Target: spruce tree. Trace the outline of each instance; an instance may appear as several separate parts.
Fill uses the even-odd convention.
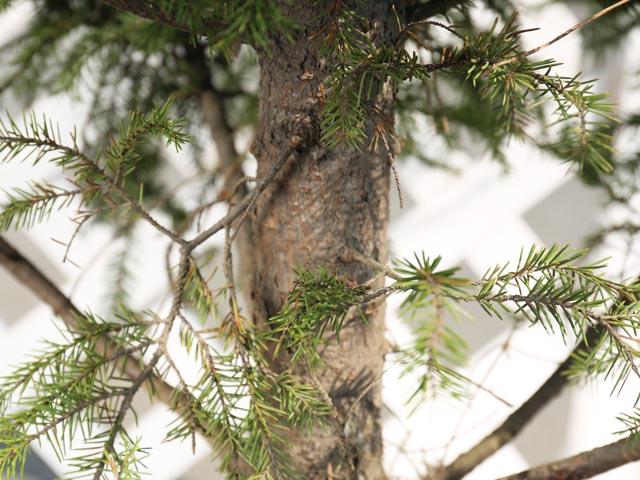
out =
[[[437,251],[390,262],[387,243],[390,195],[403,195],[395,164],[398,156],[416,155],[440,169],[451,166],[420,151],[413,126],[418,115],[426,118],[454,149],[462,134],[471,132],[502,162],[507,141],[517,138],[552,153],[623,205],[634,195],[637,159],[618,156],[613,147],[616,134],[638,125],[638,115],[619,119],[606,95],[598,93],[593,81],[557,75],[554,59],[532,60],[547,45],[526,52],[520,42],[533,25],[520,25],[515,4],[507,0],[479,1],[496,19],[484,28],[469,0],[206,0],[34,0],[28,28],[1,47],[0,55],[11,66],[0,82],[0,90],[28,105],[39,95],[71,91],[90,96],[91,108],[81,130],[68,135],[57,128],[55,118],[15,113],[0,124],[2,162],[52,163],[70,180],[59,184],[32,182],[10,192],[0,214],[1,231],[29,228],[62,208],[74,210],[78,231],[107,223],[125,247],[115,260],[108,314],[80,310],[9,242],[0,238],[0,262],[52,307],[64,324],[65,342],[52,342],[4,379],[0,392],[0,473],[18,477],[32,441],[50,441],[62,459],[73,459],[71,478],[142,478],[144,440],[130,436],[125,425],[135,397],[147,394],[178,414],[166,433],[168,441],[191,440],[197,432],[209,440],[227,478],[382,479],[381,380],[390,357],[419,379],[409,404],[415,409],[437,395],[463,396],[470,382],[461,371],[468,357],[463,338],[443,320],[446,312],[456,315],[470,301],[505,321],[525,320],[576,343],[574,353],[535,394],[482,443],[428,478],[459,479],[513,438],[534,415],[573,378],[612,377],[621,389],[629,376],[638,376],[639,283],[603,277],[604,261],[583,262],[585,252],[566,246],[524,246],[519,260],[488,268],[483,278],[466,279],[454,268],[443,268]],[[166,243],[171,303],[159,311],[131,308],[126,247],[140,223],[154,228]],[[640,458],[634,439],[640,423],[637,411],[624,413],[624,440],[584,455],[520,474],[521,478],[585,478]],[[605,54],[640,25],[639,5],[629,0],[615,3],[579,0],[591,12],[580,25],[594,53]],[[181,198],[160,174],[170,149],[182,149],[198,173],[191,186],[198,198]],[[384,299],[404,294],[403,313],[414,319],[414,341],[402,347],[385,340]],[[187,381],[168,340],[175,331],[200,370],[196,381]],[[214,289],[207,278],[217,236],[224,239],[220,255],[224,286]],[[244,170],[251,156],[257,161],[257,176],[247,177]],[[215,146],[216,165],[203,156],[211,139]],[[238,149],[240,135],[252,134],[249,151]],[[601,21],[607,28],[586,30]],[[68,238],[68,251],[79,237]]]

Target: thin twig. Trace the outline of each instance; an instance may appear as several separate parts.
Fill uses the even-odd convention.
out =
[[[513,336],[517,327],[517,322],[514,323],[507,337],[500,347],[500,350],[487,369],[483,377],[476,386],[480,389],[480,388],[484,389],[483,385],[487,381],[489,376],[494,370],[503,355],[507,352]],[[473,404],[479,393],[479,389],[469,398],[465,409],[461,414],[445,447],[442,457],[443,459],[447,457],[450,449],[456,438],[466,416],[469,412]],[[494,394],[489,390],[485,390],[496,398],[503,401],[509,408],[513,408],[513,405]],[[471,383],[470,378],[466,380]]]
[[[513,404],[501,396],[496,393],[492,390],[484,386],[482,382],[477,382],[467,377],[464,381],[475,387],[480,391],[482,391],[491,396],[496,400],[508,407],[513,409],[514,405]]]
[[[219,231],[228,225],[241,215],[246,215],[246,213],[255,203],[260,194],[271,184],[273,180],[295,151],[298,146],[302,143],[302,137],[295,137],[290,140],[288,148],[284,152],[282,156],[273,164],[270,170],[264,178],[259,181],[254,189],[248,194],[233,208],[229,212],[226,216],[221,219],[208,229],[204,231],[185,244],[188,250],[192,250],[204,242]]]
[[[195,455],[196,451],[196,444],[195,431],[204,431],[207,429],[198,420],[195,414],[196,409],[193,407],[197,404],[187,385],[186,381],[177,365],[170,354],[169,350],[165,348],[163,353],[165,361],[178,379],[178,383],[176,387],[180,392],[186,401],[186,413],[185,417],[192,427],[192,454]]]
[[[387,160],[393,174],[398,196],[400,209],[404,209],[404,200],[400,181],[400,177],[398,172],[393,154],[386,137],[383,132],[381,136],[384,145],[387,152]]]
[[[229,291],[231,306],[236,300],[236,292],[233,268],[233,258],[232,245],[235,235],[232,234],[231,229],[231,224],[228,224],[225,228],[225,239],[223,253],[223,271],[226,284],[229,285]],[[238,233],[237,229],[234,233]]]
[[[115,442],[119,433],[124,433],[123,425],[126,415],[131,408],[132,402],[144,382],[155,377],[153,370],[164,356],[171,331],[175,320],[179,316],[190,263],[188,249],[183,245],[180,250],[180,258],[178,266],[178,275],[174,290],[173,301],[164,322],[164,327],[159,339],[157,347],[151,358],[143,369],[138,369],[137,376],[133,377],[131,386],[125,389],[126,393],[119,407],[116,417],[110,426],[109,434],[104,444],[102,460],[96,468],[94,473],[93,480],[100,480],[110,456],[115,456]]]
[[[453,28],[440,22],[424,19],[416,21],[409,23],[400,31],[394,44],[397,45],[401,42],[404,37],[409,34],[410,29],[416,26],[421,25],[429,25],[438,27],[447,31],[465,42],[465,38],[461,35]]]
[[[74,240],[77,236],[80,230],[84,225],[84,224],[92,217],[88,215],[75,222],[77,225],[67,244],[63,258],[62,263],[64,263],[69,259],[69,255],[72,244]]]
[[[154,376],[153,370],[162,356],[162,351],[159,347],[145,368],[141,370],[137,378],[133,381],[132,385],[124,389],[125,394],[118,409],[118,413],[112,425],[110,425],[110,432],[108,438],[104,443],[103,456],[103,461],[100,462],[94,473],[93,480],[101,480],[105,465],[108,463],[108,456],[116,454],[115,449],[115,442],[119,433],[123,430],[123,425],[126,414],[129,412],[134,397],[137,393],[144,382]],[[166,325],[165,330],[171,329],[170,325]]]
[[[588,24],[609,12],[621,6],[630,2],[632,0],[621,0],[616,3],[605,8],[588,18],[578,23],[546,43],[522,53],[501,61],[491,66],[492,70],[502,66],[513,63],[521,59],[526,58],[535,53],[543,49],[548,47],[578,29]]]
[[[493,297],[488,297],[488,300],[503,302],[511,301],[517,303],[522,303],[527,304],[533,303],[540,304],[566,310],[571,310],[591,320],[596,324],[603,328],[613,340],[619,353],[629,366],[636,376],[640,379],[640,370],[633,360],[635,354],[621,339],[614,322],[621,318],[639,318],[640,314],[636,313],[614,314],[601,314],[591,309],[583,307],[574,302],[569,302],[555,301],[524,295],[514,295],[506,294]],[[469,301],[476,301],[472,297]]]
[[[100,403],[106,400],[126,395],[126,389],[118,389],[120,390],[106,391],[96,397],[83,399],[85,400],[72,409],[66,412],[66,415],[56,418],[49,422],[43,425],[36,431],[28,435],[24,440],[27,443],[37,440],[52,430],[55,430],[62,423],[74,415],[89,407]]]

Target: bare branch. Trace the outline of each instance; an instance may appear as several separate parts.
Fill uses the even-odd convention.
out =
[[[236,148],[234,140],[234,132],[227,119],[227,112],[225,100],[213,83],[211,69],[207,60],[208,56],[205,46],[197,46],[193,51],[194,59],[192,63],[201,75],[199,98],[203,118],[208,127],[216,148],[219,165],[224,181],[221,194],[217,197],[228,199],[230,209],[244,198],[249,191],[246,184],[242,163],[244,155],[240,154]],[[240,278],[252,278],[252,264],[249,253],[253,251],[253,242],[251,236],[251,226],[249,221],[243,225],[236,225],[235,232],[231,233],[232,224],[226,227],[224,263],[226,273],[232,263],[231,243],[235,243],[235,247],[239,253]],[[228,283],[232,275],[226,275]],[[235,295],[234,288],[230,292]],[[245,286],[250,284],[246,281]],[[245,291],[246,296],[250,293]]]
[[[640,446],[632,439],[628,437],[616,442],[584,452],[568,458],[533,468],[497,480],[579,480],[589,478],[635,461],[640,460]]]
[[[524,403],[516,410],[498,427],[472,448],[455,459],[450,465],[430,476],[430,480],[456,480],[461,479],[481,463],[494,454],[502,447],[514,439],[533,418],[552,400],[560,394],[569,383],[569,379],[562,373],[567,370],[573,361],[571,354],[565,361],[560,364],[554,372],[540,388]],[[576,352],[595,342],[601,333],[599,329],[590,328],[587,332],[583,341],[575,347],[572,353]]]
[[[355,248],[350,248],[348,252],[344,256],[344,260],[350,260],[352,259],[360,262],[376,270],[380,271],[384,273],[384,275],[397,281],[401,281],[402,277],[393,270],[392,268],[385,264],[381,263],[374,259],[366,256],[361,253]]]

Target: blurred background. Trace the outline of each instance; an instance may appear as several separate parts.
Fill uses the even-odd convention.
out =
[[[390,239],[391,257],[411,257],[422,250],[429,256],[442,255],[445,264],[462,266],[467,278],[480,278],[487,268],[518,258],[521,248],[565,242],[579,249],[612,225],[629,220],[629,211],[607,203],[609,197],[602,188],[587,185],[569,166],[524,143],[512,142],[504,147],[504,163],[494,161],[486,148],[470,139],[464,149],[451,151],[433,126],[418,119],[416,139],[430,155],[452,167],[444,171],[411,156],[398,163],[405,207],[400,210],[394,189]],[[545,380],[573,347],[540,328],[519,327],[487,316],[479,309],[470,309],[476,321],[463,320],[457,327],[473,349],[470,376],[496,395],[478,389],[469,400],[439,399],[410,417],[404,403],[412,390],[410,377],[399,379],[397,366],[390,364],[384,380],[386,463],[391,478],[417,478],[425,464],[447,463],[469,448],[499,424]],[[65,246],[76,227],[65,210],[55,212],[50,221],[25,231],[7,232],[5,236],[82,308],[106,309],[109,302],[102,287],[111,280],[114,266],[110,259],[126,247],[128,267],[141,273],[128,286],[129,299],[135,306],[160,307],[167,299],[164,245],[155,232],[140,225],[125,247],[106,223],[81,232],[64,264]],[[615,416],[632,409],[640,383],[631,377],[621,394],[611,395],[612,384],[591,384],[571,387],[545,408],[515,441],[464,478],[472,480],[491,479],[612,442],[621,425]],[[635,28],[618,47],[598,57],[584,50],[583,38],[576,32],[542,51],[539,58],[554,58],[563,63],[559,72],[570,76],[582,70],[586,77],[597,77],[596,90],[611,93],[621,115],[639,110],[640,29]],[[58,334],[50,309],[4,271],[0,270],[0,374],[5,374],[44,338],[55,338]],[[201,480],[213,478],[208,444],[200,440],[194,455],[189,444],[162,444],[163,431],[173,418],[162,405],[143,404],[138,405],[138,427],[151,454],[144,463],[155,480]],[[550,2],[527,0],[518,3],[522,28],[541,27],[523,36],[526,49],[538,46],[591,14],[580,2]],[[81,85],[70,94],[37,95],[32,106],[37,115],[44,113],[60,126],[61,132],[83,129],[83,121],[93,109]],[[615,278],[629,278],[639,274],[638,249],[624,232],[606,234],[591,253],[592,258],[610,257],[608,273]],[[62,177],[59,171],[43,162],[36,167],[15,161],[0,165],[0,189],[17,188],[33,177],[53,182]],[[66,471],[47,444],[35,445],[25,468],[26,480],[50,480]],[[7,42],[22,30],[34,12],[30,2],[17,2],[0,17],[0,43]],[[161,174],[175,186],[197,173],[184,159],[188,151],[169,155]],[[390,338],[401,344],[410,330],[396,313],[402,298],[391,297],[387,306]],[[598,477],[598,479],[640,479],[640,465],[631,464]],[[3,109],[18,119],[23,113],[22,100],[5,93],[1,98]],[[623,153],[639,147],[634,134],[621,137],[616,147]],[[491,23],[494,13],[478,8],[476,14]],[[204,143],[202,158],[216,156],[211,145]],[[223,207],[211,210],[209,219],[225,213]],[[247,139],[237,138],[238,145],[246,145]]]

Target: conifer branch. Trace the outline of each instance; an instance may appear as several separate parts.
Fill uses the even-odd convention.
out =
[[[69,190],[47,183],[32,182],[27,189],[14,189],[13,192],[8,192],[8,202],[0,213],[0,231],[6,231],[13,227],[19,228],[21,227],[30,228],[33,224],[41,222],[48,217],[56,205],[59,210],[69,205],[79,195],[87,195],[96,190],[98,186],[91,186]]]
[[[477,302],[492,316],[519,314],[553,332],[582,334],[589,328],[600,331],[589,350],[574,351],[569,375],[612,375],[621,386],[630,372],[639,375],[636,330],[640,324],[639,285],[607,281],[595,271],[603,265],[574,266],[581,252],[573,255],[564,248],[532,249],[512,273],[499,265],[476,283],[456,276],[456,269],[435,270],[441,259],[405,262],[394,271],[372,260],[352,255],[346,263],[361,262],[381,272],[363,285],[326,271],[300,271],[282,310],[260,322],[261,333],[241,314],[236,297],[231,246],[261,194],[278,180],[294,155],[310,162],[341,140],[355,147],[382,139],[402,203],[402,196],[392,153],[393,115],[385,117],[375,109],[394,102],[392,91],[411,80],[426,81],[434,71],[449,70],[467,91],[475,86],[475,102],[464,106],[467,114],[490,114],[491,126],[482,133],[497,144],[510,136],[527,137],[526,127],[546,95],[555,101],[561,124],[558,143],[545,147],[603,172],[609,169],[611,139],[603,125],[613,121],[611,105],[590,91],[591,83],[548,75],[556,61],[530,62],[525,58],[577,29],[578,25],[539,48],[521,53],[514,15],[504,28],[495,27],[478,35],[465,35],[428,17],[458,7],[474,28],[472,14],[466,11],[467,0],[403,0],[395,18],[372,22],[356,2],[333,2],[307,25],[319,28],[310,34],[324,37],[319,54],[312,48],[305,51],[305,66],[323,58],[317,101],[312,108],[324,106],[321,123],[324,145],[297,131],[281,157],[260,159],[262,176],[253,189],[245,188],[230,126],[225,123],[224,100],[213,84],[204,41],[194,46],[200,35],[208,35],[208,45],[228,55],[243,41],[268,54],[275,41],[308,40],[308,32],[289,34],[301,26],[282,12],[301,13],[298,4],[274,0],[190,1],[103,0],[106,4],[153,21],[149,22],[93,4],[62,8],[48,1],[25,36],[24,47],[14,42],[16,68],[9,81],[17,84],[39,67],[55,86],[33,74],[26,92],[71,87],[95,63],[100,112],[90,118],[103,124],[95,137],[120,136],[99,154],[82,154],[75,144],[65,148],[49,122],[25,121],[24,135],[14,123],[0,125],[0,151],[10,160],[24,151],[39,160],[46,158],[73,175],[73,190],[39,183],[15,192],[0,221],[6,227],[42,221],[54,209],[80,197],[79,225],[103,212],[121,213],[107,220],[119,226],[142,219],[180,248],[177,268],[169,266],[171,304],[162,319],[151,312],[149,322],[129,310],[110,323],[79,312],[72,302],[0,237],[0,264],[8,265],[75,330],[61,345],[50,343],[46,351],[9,378],[3,398],[17,397],[35,416],[22,416],[24,432],[56,433],[47,423],[72,423],[58,450],[64,454],[76,424],[106,423],[109,430],[89,439],[99,447],[80,460],[82,470],[92,470],[95,480],[110,472],[124,479],[128,458],[137,448],[122,425],[134,398],[146,383],[180,415],[167,439],[192,438],[200,430],[223,457],[222,467],[236,477],[293,478],[293,460],[287,456],[289,431],[311,430],[326,419],[336,425],[343,457],[351,457],[342,428],[374,384],[353,386],[351,408],[341,414],[313,369],[327,359],[318,346],[338,341],[345,322],[358,321],[359,307],[399,291],[407,294],[402,313],[420,314],[413,344],[400,351],[407,370],[427,367],[415,394],[431,394],[434,387],[447,387],[456,396],[467,381],[457,370],[466,361],[465,342],[444,321],[447,309],[456,317],[463,302]],[[181,131],[184,120],[168,121],[169,104],[146,115],[130,114],[128,128],[113,121],[124,108],[139,108],[167,95],[167,91],[184,93],[186,111],[211,107],[205,118],[218,145],[221,162],[233,166],[216,201],[228,201],[228,212],[214,224],[186,239],[182,235],[209,203],[191,210],[171,205],[171,194],[161,182],[147,181],[162,158],[146,138],[158,134],[177,146],[188,138]],[[489,450],[510,439],[568,381],[559,373],[568,358],[530,400],[511,415],[469,463],[478,463]],[[219,292],[211,290],[193,251],[224,229],[224,272],[227,283]],[[189,385],[168,352],[168,337],[178,327],[182,345],[200,364],[202,376]],[[403,40],[412,40],[428,55],[437,55],[439,41],[420,25],[447,30],[463,48],[451,49],[445,40],[439,63],[427,64]],[[213,337],[226,342],[224,353],[219,353],[203,330],[193,327],[184,308],[190,298],[203,318],[214,318]],[[53,403],[52,414],[38,420],[38,408],[46,409],[57,390],[69,390],[71,395]],[[157,206],[165,207],[175,226],[173,231],[151,217]],[[81,390],[86,386],[92,387],[92,396],[110,395],[96,412]],[[220,320],[217,302],[226,294],[231,312]],[[162,380],[166,368],[179,376],[175,389]],[[376,289],[383,273],[396,281],[392,285]],[[20,386],[35,387],[35,399],[21,395]],[[220,72],[235,80],[230,64],[219,63]],[[583,25],[630,0],[623,0],[588,19]],[[125,85],[133,91],[117,95],[107,89]],[[640,419],[628,416],[629,430],[637,430]],[[298,359],[306,363],[306,374],[296,375]],[[60,55],[59,66],[45,60],[52,52]],[[61,16],[62,23],[47,24],[47,16]],[[143,183],[152,200],[142,202]],[[409,111],[425,111],[415,101]],[[277,373],[270,369],[277,354]],[[125,456],[115,443],[123,441]],[[210,173],[199,163],[199,174]],[[3,431],[13,432],[10,420]],[[372,249],[384,253],[383,243]],[[361,471],[347,458],[348,467]],[[185,35],[163,25],[191,33]]]
[[[122,397],[127,394],[127,389],[123,388],[115,390],[102,392],[100,395],[86,399],[60,417],[52,420],[48,422],[38,430],[28,435],[21,439],[21,443],[27,445],[33,441],[37,440],[46,435],[50,431],[55,429],[75,415],[85,410],[89,407],[100,403],[110,399]],[[48,399],[43,399],[41,400],[45,401]]]
[[[192,440],[192,452],[195,453],[195,432],[205,433],[208,429],[198,420],[198,415],[200,408],[192,394],[182,373],[173,359],[169,351],[165,349],[164,353],[164,359],[170,368],[176,375],[178,379],[178,383],[173,393],[172,400],[176,406],[171,408],[176,408],[186,402],[187,405],[181,408],[181,418],[186,418],[189,428],[189,434]],[[165,439],[170,440],[179,436],[174,433],[178,430],[175,428],[167,432]]]
[[[223,385],[223,378],[228,378],[227,374],[220,371],[217,360],[211,352],[211,347],[206,340],[191,324],[187,319],[179,315],[183,331],[182,338],[187,334],[196,339],[200,360],[207,377],[207,383],[213,383],[213,392],[222,411],[210,414],[210,422],[220,416],[220,424],[215,435],[209,434],[226,457],[224,463],[233,466],[233,471],[241,474],[241,468],[248,468],[241,461],[242,457],[236,432],[237,426],[233,424],[235,417],[233,410],[236,406]],[[190,350],[190,342],[182,341]],[[193,401],[203,405],[198,400]],[[206,427],[209,432],[212,427]],[[188,389],[185,383],[184,388]]]
[[[117,457],[115,450],[115,442],[119,434],[126,436],[123,426],[126,415],[131,408],[131,404],[134,397],[137,393],[144,382],[153,377],[153,369],[155,368],[162,356],[163,350],[158,348],[153,356],[131,385],[124,389],[124,394],[118,409],[117,415],[114,421],[109,426],[109,434],[107,439],[104,444],[103,453],[103,459],[98,465],[93,476],[93,480],[100,480],[105,467],[109,462],[109,458]],[[171,325],[167,324],[165,327],[165,332],[170,331]]]
[[[0,264],[19,281],[45,303],[51,307],[54,314],[63,320],[70,330],[79,331],[78,319],[82,317],[82,314],[69,298],[65,295],[36,267],[16,249],[0,236]],[[170,399],[173,394],[173,388],[160,377],[153,375],[151,379],[157,398],[165,404],[170,404]],[[105,337],[99,337],[96,342],[96,350],[105,352],[106,357],[112,357],[117,354],[119,346],[110,344],[111,340]],[[123,362],[124,373],[129,379],[138,378],[140,374],[138,360]]]
[[[395,271],[404,277],[396,283],[397,287],[407,286],[413,281],[408,278],[420,276],[425,288],[424,292],[414,290],[410,292],[401,305],[401,315],[415,322],[414,339],[407,347],[398,349],[395,353],[403,367],[402,375],[418,374],[417,385],[406,403],[413,403],[415,409],[427,399],[435,397],[440,391],[445,391],[454,397],[466,396],[466,379],[459,371],[468,361],[468,345],[452,328],[445,324],[445,313],[449,313],[457,317],[462,311],[457,308],[451,297],[454,292],[462,293],[464,280],[454,278],[455,269],[436,271],[442,257],[438,257],[432,261],[425,257],[420,258],[416,254],[416,263],[405,260],[399,263]]]
[[[456,372],[462,358],[460,354],[465,342],[452,336],[435,350],[432,344],[442,332],[431,316],[437,316],[438,305],[444,300],[450,303],[449,311],[456,314],[455,305],[464,302],[477,302],[490,315],[502,318],[503,313],[524,315],[532,324],[541,323],[548,331],[559,331],[564,337],[569,326],[577,336],[585,335],[585,349],[576,349],[564,367],[570,367],[569,376],[601,374],[615,376],[615,388],[621,387],[631,372],[640,377],[636,363],[640,353],[630,340],[635,340],[635,333],[640,320],[638,282],[617,283],[597,275],[596,271],[604,267],[602,262],[578,267],[574,262],[585,252],[571,252],[565,247],[554,246],[548,249],[533,247],[528,253],[522,252],[515,271],[507,272],[507,265],[488,270],[481,281],[475,282],[455,276],[456,269],[435,270],[441,259],[430,260],[416,256],[416,262],[403,261],[396,271],[404,277],[394,285],[408,290],[409,296],[404,300],[405,307],[417,311],[428,307],[430,315],[423,319],[423,330],[417,330],[415,343],[403,351],[407,371],[432,366],[432,378],[440,377],[438,386],[453,386],[456,393],[456,382],[464,383],[464,378]],[[437,479],[460,478],[471,468],[498,449],[513,437],[546,401],[553,397],[566,380],[559,380],[561,372],[560,368],[537,393],[498,428],[477,446],[454,462],[455,466],[446,469]],[[446,358],[448,363],[441,365],[437,363],[439,355]],[[426,389],[427,382],[423,381],[419,389]],[[583,334],[588,330],[594,330],[599,333]],[[608,311],[599,313],[606,306]]]
[[[185,285],[189,262],[188,255],[184,247],[180,250],[180,259],[178,267],[178,275],[171,307],[163,323],[163,328],[155,351],[144,367],[139,372],[130,385],[123,389],[124,395],[117,408],[116,418],[110,423],[107,437],[101,450],[101,457],[97,462],[94,474],[93,480],[100,480],[106,465],[112,465],[115,461],[118,475],[124,462],[120,460],[115,448],[115,443],[118,437],[129,438],[123,425],[126,416],[130,411],[133,399],[144,383],[155,377],[154,371],[167,350],[167,343],[174,323],[180,312]]]
[[[50,153],[55,155],[50,161],[59,166],[72,170],[79,181],[86,183],[90,187],[94,187],[102,183],[124,201],[128,207],[157,230],[179,244],[183,244],[184,240],[164,226],[159,223],[123,188],[115,177],[111,175],[96,162],[88,157],[77,148],[74,134],[73,139],[73,147],[63,145],[60,140],[60,135],[53,126],[45,120],[40,125],[32,114],[28,121],[24,120],[24,133],[11,118],[8,125],[0,121],[0,153],[6,151],[4,161],[10,160],[27,149],[27,155],[34,155],[33,164],[37,163]],[[112,149],[106,151],[107,157],[117,156],[119,149],[117,143]],[[156,110],[156,114],[168,111],[169,102],[160,109]],[[83,188],[83,193],[96,191],[95,187],[88,190]],[[11,218],[11,210],[6,217]]]

